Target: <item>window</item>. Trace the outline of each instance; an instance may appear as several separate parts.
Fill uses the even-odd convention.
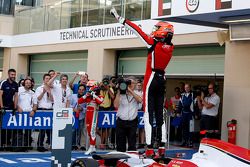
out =
[[[40,1],[38,0],[16,0],[16,4],[18,5],[29,6],[36,6],[37,1]]]
[[[15,0],[0,0],[0,13],[2,14],[13,15],[14,13]]]

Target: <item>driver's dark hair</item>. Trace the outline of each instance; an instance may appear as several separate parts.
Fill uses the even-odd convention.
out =
[[[86,89],[86,85],[82,84],[79,84],[78,87],[78,91],[80,87],[84,87],[85,91]]]

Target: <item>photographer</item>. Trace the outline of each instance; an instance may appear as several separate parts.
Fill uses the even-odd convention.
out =
[[[113,101],[115,97],[114,95],[114,91],[112,87],[111,87],[109,82],[110,82],[108,78],[104,78],[100,84],[100,95],[103,96],[104,100],[102,104],[99,106],[99,110],[102,111],[108,111],[111,109],[112,103],[112,99]]]
[[[114,103],[114,107],[119,109],[118,110],[117,112],[116,131],[117,151],[125,152],[126,150],[126,140],[128,140],[128,151],[131,151],[136,150],[136,133],[138,122],[138,117],[137,119],[139,105],[142,101],[142,94],[136,94],[134,90],[135,90],[136,82],[134,78],[130,76],[127,81],[123,82],[120,82],[118,86],[121,88],[117,91],[117,94]],[[124,84],[125,82],[127,86],[126,89],[123,89],[122,84]]]
[[[110,82],[108,78],[103,78],[103,79],[99,86],[100,86],[100,94],[103,98],[103,102],[99,105],[99,111],[110,111],[112,106],[112,101],[113,101],[115,97],[114,95],[114,91],[112,87],[110,86]],[[105,149],[105,144],[107,144],[108,133],[108,129],[106,128],[101,128],[101,142],[100,147],[101,149]]]
[[[217,118],[220,101],[220,97],[216,94],[215,89],[215,85],[214,83],[210,83],[208,86],[208,96],[205,96],[203,91],[201,94],[201,96],[197,96],[198,105],[200,109],[202,109],[200,126],[200,130],[216,130],[218,129],[217,122]]]

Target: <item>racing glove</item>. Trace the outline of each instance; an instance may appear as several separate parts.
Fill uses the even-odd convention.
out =
[[[98,97],[93,90],[91,93],[91,96],[94,98],[92,99],[96,99]]]
[[[125,18],[124,18],[120,16],[119,15],[114,7],[112,7],[110,11],[110,14],[114,16],[119,23],[124,24],[125,22]]]

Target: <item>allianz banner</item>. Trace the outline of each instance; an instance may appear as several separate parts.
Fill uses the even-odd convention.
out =
[[[6,111],[2,118],[2,129],[52,129],[52,125],[53,113],[52,111],[45,110],[47,111],[37,111],[33,117],[30,117],[29,114],[31,112],[24,112],[20,113],[16,112],[14,116],[11,111]],[[78,128],[78,119],[75,119],[75,113],[74,115],[72,125],[74,128]]]
[[[112,111],[99,111],[98,114],[98,127],[101,128],[114,128],[116,125],[116,112]],[[144,112],[140,111],[139,113],[138,111],[138,128],[142,128],[144,127],[144,123],[143,116]]]
[[[45,110],[47,111],[37,111],[33,117],[29,117],[29,112],[24,112],[20,113],[16,112],[17,113],[13,116],[11,111],[8,111],[3,115],[2,120],[2,129],[52,129],[52,124],[53,112],[51,111]],[[114,128],[116,125],[116,112],[110,111],[99,111],[98,114],[98,127],[101,128]],[[138,112],[138,128],[143,128],[144,126],[143,116],[143,112]],[[78,128],[79,120],[75,118],[75,112],[74,115],[72,122],[73,122],[73,126],[74,128]]]

